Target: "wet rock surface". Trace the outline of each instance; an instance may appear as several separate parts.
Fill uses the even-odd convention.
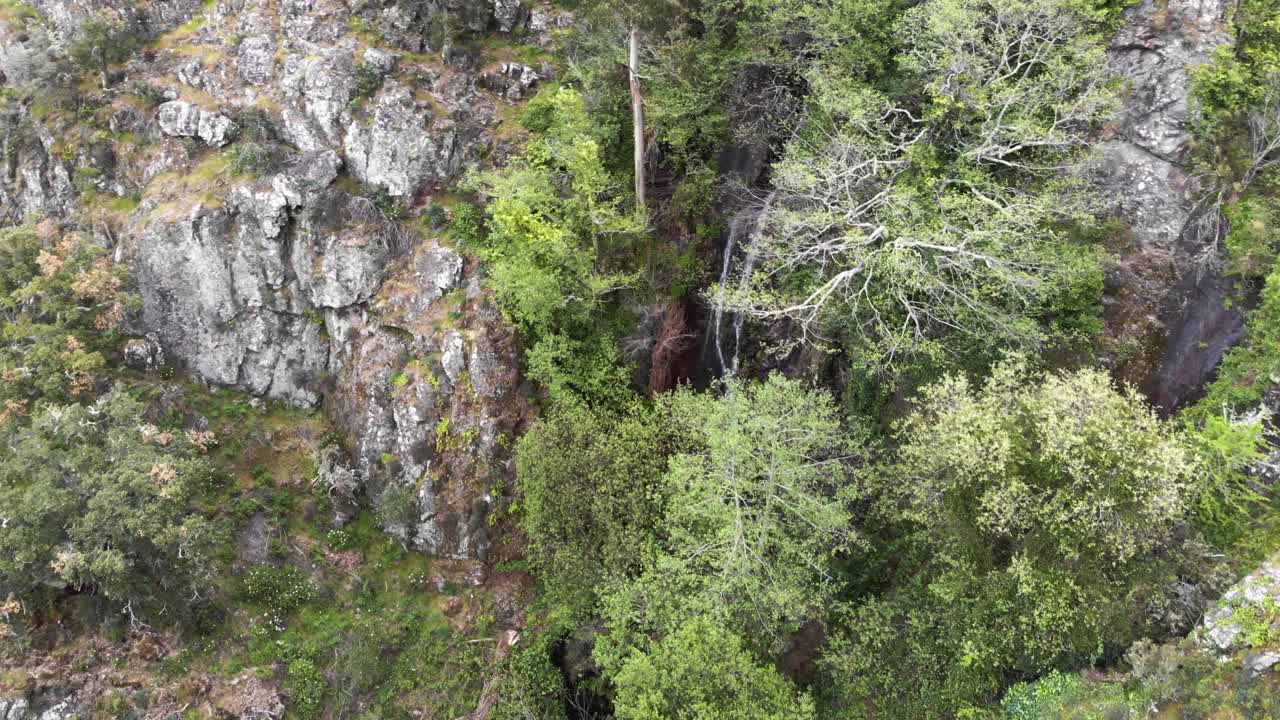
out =
[[[1211,238],[1203,237],[1196,223],[1202,191],[1187,168],[1191,140],[1190,67],[1207,62],[1216,48],[1232,41],[1223,24],[1227,6],[1220,0],[1147,0],[1124,12],[1125,23],[1108,47],[1108,63],[1114,75],[1128,82],[1128,95],[1101,149],[1100,185],[1107,196],[1115,199],[1113,210],[1129,229],[1115,249],[1119,259],[1108,273],[1107,320],[1114,351],[1107,359],[1119,377],[1140,387],[1162,408],[1169,411],[1189,401],[1215,370],[1224,350],[1238,339],[1243,325],[1241,315],[1224,302],[1226,283],[1215,266],[1200,261]]]

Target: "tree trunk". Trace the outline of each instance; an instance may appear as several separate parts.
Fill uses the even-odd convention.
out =
[[[646,207],[645,135],[642,93],[638,75],[639,65],[639,38],[637,29],[632,26],[629,39],[629,55],[628,62],[634,133],[633,137],[634,153],[635,191],[638,212],[644,212]]]

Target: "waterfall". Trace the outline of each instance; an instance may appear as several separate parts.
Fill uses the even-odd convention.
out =
[[[739,362],[739,351],[742,331],[746,316],[740,312],[733,313],[733,348],[731,361],[726,360],[723,334],[724,326],[724,293],[730,282],[733,269],[733,257],[738,247],[746,241],[746,256],[738,272],[737,289],[741,291],[747,290],[758,256],[758,239],[762,226],[770,211],[776,193],[771,193],[761,206],[752,205],[738,212],[730,223],[730,231],[725,246],[719,283],[713,310],[714,345],[722,374],[736,374]]]

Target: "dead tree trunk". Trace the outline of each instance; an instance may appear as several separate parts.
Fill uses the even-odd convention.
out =
[[[646,207],[645,135],[642,93],[638,75],[639,67],[639,35],[636,27],[630,29],[628,65],[633,119],[633,129],[635,190],[637,209],[643,213]]]

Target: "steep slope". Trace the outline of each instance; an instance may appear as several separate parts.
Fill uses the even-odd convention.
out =
[[[42,42],[54,53],[76,46],[94,23],[116,28],[110,43],[146,43],[104,74],[105,88],[81,81],[64,94],[33,92],[7,102],[6,171],[0,185],[0,208],[9,221],[42,214],[80,223],[132,269],[142,304],[128,324],[170,363],[208,383],[299,406],[325,404],[340,429],[369,498],[399,502],[397,533],[432,555],[472,561],[485,557],[487,492],[507,474],[504,443],[525,413],[517,388],[518,344],[482,290],[475,265],[444,239],[449,188],[484,156],[502,152],[495,137],[506,109],[550,71],[537,44],[518,45],[511,34],[550,29],[559,20],[543,7],[533,14],[518,2],[352,5],[342,2],[263,2],[116,4],[45,2],[8,23],[0,40],[0,70],[13,79]],[[517,54],[541,63],[538,68],[514,61]],[[402,223],[408,208],[420,220]]]

